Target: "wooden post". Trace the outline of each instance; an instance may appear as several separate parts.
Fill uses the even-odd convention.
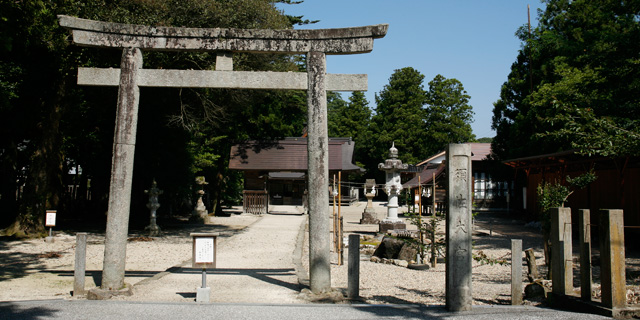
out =
[[[528,268],[528,272],[529,274],[528,279],[532,282],[539,278],[539,274],[535,255],[534,250],[533,248],[528,248],[530,249],[525,250],[525,255]]]
[[[591,301],[592,289],[592,279],[591,256],[590,211],[589,209],[580,209],[578,217],[579,223],[580,258],[581,298],[586,301]]]
[[[359,296],[359,277],[360,255],[359,247],[360,243],[360,236],[357,234],[350,234],[349,237],[348,265],[348,282],[347,297],[350,299],[357,299]]]
[[[334,252],[338,252],[337,238],[338,228],[338,221],[336,213],[336,176],[334,173],[333,177],[333,181],[332,186],[333,184],[331,195],[333,200],[332,204],[332,209],[333,209],[332,213],[333,235],[333,248]]]
[[[625,265],[624,227],[623,210],[606,210],[601,210],[600,219],[601,269],[602,304],[606,307],[614,309],[624,308],[626,305],[626,288]]]
[[[418,227],[420,242],[420,261],[417,262],[420,263],[424,263],[425,258],[424,245],[424,237],[422,221],[422,194],[421,179],[419,175],[418,176],[418,194],[419,202],[418,200],[419,205],[418,212],[419,213],[418,220]]]
[[[571,216],[571,208],[559,207],[561,208],[551,208],[551,230],[552,254],[551,268],[552,270],[552,290],[554,294],[565,295],[572,293],[573,289],[573,270],[572,247]]]
[[[511,269],[511,305],[521,305],[523,301],[522,272],[522,239],[511,239],[511,254],[512,258]]]
[[[437,263],[437,254],[436,241],[437,223],[433,223],[433,229],[431,235],[431,267],[436,269]],[[432,220],[436,222],[436,190],[435,173],[432,173],[432,182],[433,186],[432,191]]]
[[[338,236],[337,240],[338,256],[338,265],[343,265],[343,224],[341,213],[341,172],[342,171],[338,172],[338,217],[339,225],[337,234]]]

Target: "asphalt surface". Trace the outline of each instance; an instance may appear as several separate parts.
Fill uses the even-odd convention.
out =
[[[472,319],[476,320],[495,319],[608,319],[604,317],[590,314],[573,313],[541,308],[522,306],[474,306],[471,312],[449,313],[442,307],[414,305],[343,305],[321,304],[292,304],[288,305],[266,304],[171,303],[157,303],[112,301],[65,300],[47,300],[41,301],[0,302],[0,319],[152,319],[156,320],[169,319],[314,319]]]

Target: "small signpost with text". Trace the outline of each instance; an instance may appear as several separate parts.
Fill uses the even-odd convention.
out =
[[[46,210],[45,225],[45,226],[50,228],[49,231],[49,236],[45,238],[47,239],[44,241],[49,242],[53,242],[54,240],[52,231],[52,227],[54,227],[56,222],[56,215],[57,211],[55,210]]]
[[[206,283],[206,271],[207,267],[214,268],[216,267],[216,245],[218,233],[191,233],[190,235],[193,239],[192,262],[192,267],[195,268],[202,267],[202,286],[197,289],[196,302],[210,302],[210,289]]]

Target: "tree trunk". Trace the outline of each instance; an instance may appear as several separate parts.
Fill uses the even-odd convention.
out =
[[[59,130],[62,111],[62,102],[64,95],[64,81],[60,80],[55,85],[54,95],[42,103],[43,112],[44,116],[38,124],[40,132],[40,138],[30,160],[25,188],[18,214],[15,221],[7,228],[2,231],[2,235],[21,237],[37,237],[46,235],[44,223],[46,209],[57,209],[60,199],[60,193],[62,189],[62,167],[61,138]]]

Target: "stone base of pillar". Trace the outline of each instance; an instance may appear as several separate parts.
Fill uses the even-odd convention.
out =
[[[132,285],[125,283],[125,287],[121,289],[117,290],[109,290],[100,288],[96,288],[92,289],[87,292],[87,300],[107,300],[114,296],[133,296]]]
[[[192,215],[189,220],[190,222],[195,223],[206,223],[208,218],[208,213],[205,208],[203,209],[196,209],[194,210]]]
[[[362,213],[362,217],[360,220],[360,224],[378,224],[380,221],[375,217],[377,216],[375,210],[372,208],[365,208],[364,212]]]
[[[384,220],[379,223],[379,232],[382,233],[387,233],[387,231],[392,230],[406,230],[406,223],[400,220],[398,221],[386,221]]]

